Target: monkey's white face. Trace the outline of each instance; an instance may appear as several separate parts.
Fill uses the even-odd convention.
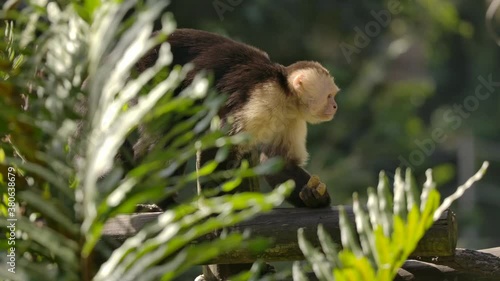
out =
[[[334,82],[332,77],[328,76],[313,69],[299,70],[294,76],[293,81],[293,87],[298,94],[302,102],[306,106],[303,110],[304,116],[307,122],[314,124],[332,120],[337,111],[338,107],[335,98],[340,89],[337,86]]]

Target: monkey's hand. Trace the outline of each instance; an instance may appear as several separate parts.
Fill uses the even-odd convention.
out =
[[[302,189],[299,194],[300,199],[302,200],[307,207],[312,208],[316,208],[325,207],[330,204],[330,197],[327,190],[326,185],[320,181],[318,176],[312,175],[307,184]]]

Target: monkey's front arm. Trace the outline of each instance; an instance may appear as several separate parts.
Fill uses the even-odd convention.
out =
[[[311,180],[311,175],[304,169],[298,165],[292,162],[287,162],[284,168],[279,172],[265,177],[266,181],[273,187],[274,187],[292,178],[295,182],[295,187],[291,194],[287,200],[288,202],[297,207],[319,208],[329,206],[330,204],[330,197],[327,190],[323,184],[315,177]],[[261,154],[261,161],[266,161],[268,157],[264,154]]]

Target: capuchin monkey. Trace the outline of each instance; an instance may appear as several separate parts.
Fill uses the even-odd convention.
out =
[[[178,29],[167,38],[173,55],[173,65],[184,65],[190,62],[195,66],[188,74],[180,90],[190,85],[196,74],[205,70],[212,73],[216,92],[227,95],[227,101],[218,113],[223,125],[229,125],[229,135],[245,132],[251,136],[250,143],[233,148],[231,157],[219,166],[224,169],[250,151],[257,150],[260,154],[260,160],[264,161],[272,157],[281,157],[285,163],[283,170],[275,174],[266,176],[266,181],[273,187],[290,179],[295,180],[295,188],[287,201],[297,207],[306,207],[315,208],[329,206],[330,198],[324,184],[317,180],[310,182],[311,175],[303,168],[309,158],[306,147],[307,123],[315,124],[332,120],[337,110],[336,96],[339,90],[329,72],[317,62],[309,61],[300,61],[287,66],[272,62],[266,53],[254,47],[208,32],[190,29]],[[137,70],[141,72],[152,66],[158,57],[158,50],[154,49],[137,64]],[[198,167],[215,158],[216,148],[199,153],[197,161]]]

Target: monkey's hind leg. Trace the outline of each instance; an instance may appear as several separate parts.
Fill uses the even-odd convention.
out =
[[[203,265],[203,275],[197,276],[196,281],[222,281],[229,280],[230,277],[234,275],[251,269],[253,263],[245,263],[241,264],[223,264]],[[233,148],[229,153],[227,158],[218,165],[214,172],[214,173],[221,172],[239,167],[242,159],[247,159],[252,167],[258,164],[258,153],[255,152],[239,156],[237,148]],[[227,177],[217,178],[213,178],[203,182],[198,181],[198,190],[200,195],[216,196],[223,194],[218,188],[222,183],[230,178],[231,173],[228,172]],[[216,148],[198,152],[197,155],[196,167],[198,172],[208,161],[215,159],[218,149]],[[231,193],[250,191],[258,191],[260,190],[258,178],[245,178],[237,188],[230,192]],[[270,272],[271,265],[263,267],[263,274]],[[215,232],[214,235],[217,236],[220,234],[220,230]]]

